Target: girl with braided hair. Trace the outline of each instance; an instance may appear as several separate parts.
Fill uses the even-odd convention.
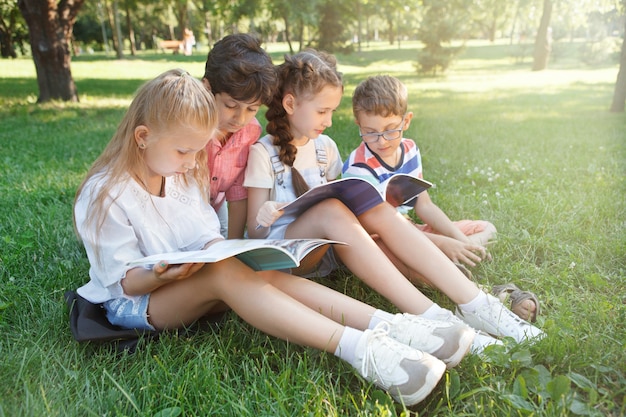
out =
[[[451,260],[394,208],[386,201],[357,216],[337,199],[325,199],[298,216],[283,215],[281,207],[295,199],[310,187],[336,179],[341,173],[342,163],[336,143],[322,132],[332,125],[332,115],[339,105],[343,94],[342,75],[337,71],[335,57],[313,50],[307,50],[286,58],[284,63],[278,66],[279,87],[267,110],[267,134],[251,147],[244,184],[248,189],[248,233],[250,238],[323,238],[346,242],[348,245],[336,245],[321,256],[312,257],[293,273],[297,275],[326,275],[343,263],[358,277],[402,311],[444,323],[468,324],[477,329],[471,351],[480,353],[486,346],[502,343],[487,333],[497,337],[511,337],[518,342],[541,338],[544,334],[541,330],[518,318],[496,298],[483,292],[458,269]],[[458,305],[456,316],[427,298],[411,281],[417,281],[421,277],[442,291]],[[424,331],[424,340],[435,337],[434,332]]]

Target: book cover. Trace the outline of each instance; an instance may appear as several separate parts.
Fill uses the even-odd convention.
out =
[[[432,183],[416,177],[405,174],[395,174],[386,182],[385,189],[385,197],[388,202],[395,207],[402,206],[409,206],[413,207],[419,194],[428,188],[432,187]]]
[[[299,215],[312,206],[328,198],[335,198],[341,201],[357,216],[376,206],[385,200],[395,207],[402,205],[410,205],[419,194],[433,185],[429,182],[406,174],[396,174],[386,183],[383,195],[375,186],[365,179],[357,177],[351,177],[343,178],[313,187],[297,199],[281,207],[285,214]]]

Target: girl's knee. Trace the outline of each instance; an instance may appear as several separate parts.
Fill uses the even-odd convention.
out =
[[[205,264],[198,272],[200,285],[204,286],[207,288],[215,288],[224,285],[229,285],[235,282],[240,278],[251,272],[250,268],[237,259],[235,258],[228,258],[218,262]]]
[[[317,210],[322,211],[329,214],[340,214],[342,213],[346,215],[353,216],[353,214],[344,203],[339,200],[335,198],[329,198],[322,201],[316,205]]]
[[[321,227],[334,227],[333,224],[338,225],[343,225],[353,223],[359,223],[358,219],[348,207],[338,199],[333,198],[329,198],[317,204],[311,212],[310,215],[316,220],[315,223]]]

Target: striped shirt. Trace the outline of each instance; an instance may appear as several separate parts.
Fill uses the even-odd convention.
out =
[[[361,143],[349,156],[342,167],[343,177],[360,177],[367,180],[380,189],[384,189],[383,185],[395,174],[400,173],[411,175],[419,178],[423,178],[421,157],[419,149],[413,140],[403,138],[400,145],[401,153],[400,163],[395,167],[388,165],[377,155],[371,152],[365,143]]]

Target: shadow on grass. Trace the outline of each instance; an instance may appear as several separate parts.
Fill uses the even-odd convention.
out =
[[[147,81],[146,79],[122,79],[114,80],[108,79],[85,78],[76,81],[76,84],[79,95],[86,95],[92,97],[108,98],[115,97],[131,97],[141,85]]]
[[[81,79],[74,79],[79,96],[88,96],[96,98],[113,98],[128,97],[132,96],[140,85],[147,81],[146,79],[122,79],[114,80],[108,79],[85,78]],[[9,103],[22,101],[30,97],[31,101],[35,101],[39,95],[39,91],[37,80],[33,78],[21,78],[0,78],[0,92],[1,90],[0,100]]]
[[[162,61],[180,63],[204,63],[206,59],[206,54],[198,52],[192,55],[188,56],[181,54],[164,53],[155,51],[139,51],[136,56],[126,55],[121,59],[119,59],[113,55],[104,55],[100,53],[89,55],[88,54],[72,57],[72,61],[79,62],[96,62],[100,61],[107,62],[114,62],[116,61],[130,64],[134,61],[146,61],[155,62]]]
[[[4,101],[11,102],[17,100],[22,100],[29,96],[33,95],[37,97],[39,93],[37,82],[37,80],[33,78],[0,78],[0,91],[2,92],[0,95],[0,102]]]

